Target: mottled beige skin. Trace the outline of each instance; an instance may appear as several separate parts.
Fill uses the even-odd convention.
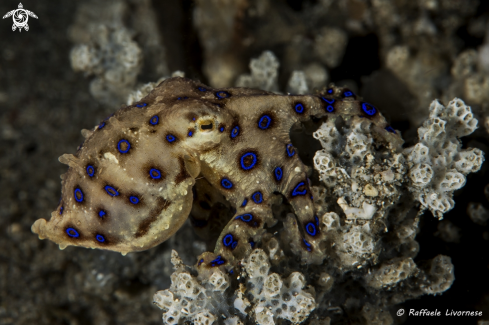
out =
[[[209,193],[211,201],[235,207],[237,212],[228,222],[217,241],[215,254],[204,254],[198,265],[210,267],[231,263],[249,253],[254,242],[258,241],[266,223],[274,224],[270,206],[278,194],[282,194],[294,208],[305,249],[313,254],[316,241],[305,229],[309,223],[315,224],[314,210],[305,167],[291,143],[288,132],[295,123],[304,122],[311,118],[339,114],[343,116],[360,115],[370,119],[376,134],[397,148],[403,143],[399,135],[385,130],[387,124],[379,112],[371,116],[362,111],[362,103],[351,98],[341,98],[346,89],[332,88],[330,95],[291,96],[274,94],[254,89],[236,88],[217,90],[184,78],[171,78],[163,82],[138,103],[120,110],[91,132],[85,132],[86,140],[75,155],[63,155],[59,160],[71,167],[62,177],[62,198],[58,209],[52,213],[50,221],[38,219],[31,228],[41,239],[48,238],[63,248],[69,245],[106,249],[124,253],[148,249],[166,240],[180,228],[192,210],[192,190],[197,178],[203,178],[197,190]],[[151,179],[149,172],[152,167],[162,172],[161,180]],[[194,206],[193,215],[210,209],[206,205],[199,207]],[[252,195],[259,191],[262,197],[262,202],[253,202]],[[120,153],[128,148],[126,144],[117,145],[122,139],[128,141],[131,146],[127,153]],[[282,167],[282,176],[279,181],[274,170],[278,167]],[[160,118],[157,125],[151,125],[150,120],[156,115]],[[94,174],[91,178],[86,169],[89,165],[94,167]],[[115,193],[106,189],[107,184],[118,192],[118,196],[110,196]],[[297,112],[297,103],[302,103],[303,113]],[[136,204],[131,203],[130,198],[135,196],[140,201]],[[99,208],[107,212],[104,217],[99,217]],[[170,143],[166,138],[173,135],[176,140]],[[333,102],[327,111],[328,104],[321,97]],[[84,192],[81,200],[80,192],[75,193],[76,188]],[[232,132],[237,125],[240,132]],[[247,153],[255,154],[256,160]]]

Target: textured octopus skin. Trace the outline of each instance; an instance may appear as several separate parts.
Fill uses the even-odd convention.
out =
[[[216,243],[215,253],[204,254],[197,264],[209,267],[232,264],[250,252],[264,230],[265,223],[273,224],[271,208],[274,198],[281,193],[294,208],[305,249],[310,251],[319,230],[305,167],[288,137],[293,124],[328,115],[361,116],[370,119],[376,134],[398,149],[402,144],[400,136],[372,105],[356,100],[354,94],[347,89],[332,87],[319,95],[279,95],[259,90],[242,88],[213,89],[198,82],[183,78],[171,78],[162,82],[146,97],[130,106],[122,108],[90,131],[84,130],[85,141],[74,155],[66,154],[58,159],[69,166],[68,172],[62,176],[62,195],[58,208],[53,212],[49,221],[38,219],[31,227],[41,240],[47,238],[58,244],[61,249],[69,245],[104,249],[125,253],[146,250],[159,244],[174,234],[183,224],[191,212],[196,178],[204,178],[203,187],[221,194],[236,211],[222,231]]]

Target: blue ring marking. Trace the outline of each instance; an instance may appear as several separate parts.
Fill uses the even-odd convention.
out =
[[[288,157],[293,157],[295,155],[295,151],[292,145],[293,144],[287,144],[286,146],[286,150]]]
[[[392,126],[388,126],[384,128],[386,129],[384,130],[386,130],[391,133],[396,134],[397,134],[395,130]]]
[[[334,107],[333,104],[334,104],[336,100],[334,99],[328,99],[322,96],[321,95],[321,99],[328,104],[325,109],[327,112],[332,113],[334,111]]]
[[[139,108],[142,108],[148,105],[146,104],[148,103],[142,103],[135,105]]]
[[[215,260],[211,261],[211,266],[213,267],[219,265],[221,265],[225,263],[225,260],[219,255]]]
[[[308,234],[308,235],[313,236],[313,237],[317,235],[317,230],[315,224],[311,222],[310,222],[306,224],[305,229]]]
[[[204,261],[204,259],[202,259],[198,262],[198,266],[200,266]]]
[[[228,179],[227,178],[223,178],[221,181],[221,186],[227,189],[231,189],[233,187],[233,183]]]
[[[166,136],[166,140],[170,143],[174,142],[176,140],[175,136],[174,136],[170,134]]]
[[[183,99],[184,100],[189,98],[186,96],[184,97],[178,97],[177,100],[182,100]]]
[[[98,129],[102,129],[106,124],[105,122],[101,122],[98,127]]]
[[[222,99],[229,98],[231,96],[228,92],[224,91],[219,91],[215,93],[216,97],[218,97],[218,99]]]
[[[105,237],[103,235],[97,234],[96,236],[96,240],[101,243],[105,242]]]
[[[151,178],[156,180],[161,179],[162,175],[161,176],[161,171],[155,168],[151,168],[149,172],[149,174]]]
[[[72,229],[71,227],[66,229],[66,233],[67,233],[69,237],[76,238],[78,238],[80,236],[77,230],[73,228]]]
[[[224,245],[224,246],[228,247],[232,244],[234,239],[232,234],[227,234],[223,239],[223,241],[222,241]]]
[[[354,96],[354,93],[353,92],[348,90],[349,91],[345,91],[343,94],[344,97],[350,97]]]
[[[263,202],[263,196],[261,192],[260,191],[258,191],[254,193],[253,192],[252,197],[253,201],[257,204],[259,204]]]
[[[119,152],[123,154],[129,152],[129,151],[131,147],[130,143],[128,143],[130,142],[124,139],[121,139],[118,143],[117,147]],[[126,150],[122,150],[121,148],[121,144],[124,143],[126,143],[127,147]]]
[[[310,251],[312,250],[311,246],[312,247],[310,243],[308,243],[304,238],[303,241],[306,246],[306,250]]]
[[[221,133],[224,132],[225,128],[224,127],[220,127],[219,130]]]
[[[333,90],[334,89],[330,88],[328,89],[327,90],[328,95],[329,94],[333,94]]]
[[[314,217],[316,222],[316,225],[319,229],[319,220],[316,214]]]
[[[375,107],[370,104],[363,102],[361,104],[362,109],[367,115],[372,116],[376,114],[377,110]]]
[[[114,188],[108,185],[107,184],[104,188],[107,193],[108,194],[113,197],[118,196],[119,194],[119,192]]]
[[[236,126],[232,129],[231,134],[231,138],[233,138],[233,139],[237,136],[239,135],[239,126]]]
[[[233,270],[229,270],[229,274],[233,275],[234,273],[234,271]]]
[[[304,111],[304,107],[302,103],[297,103],[294,108],[295,110],[298,114],[302,114]]]
[[[93,166],[92,165],[88,165],[86,169],[87,173],[89,177],[93,177],[95,172],[95,170]]]
[[[247,152],[242,156],[240,160],[241,168],[245,170],[249,170],[255,167],[255,166],[257,162],[257,156],[255,153],[251,152]],[[250,156],[253,158],[252,163],[248,166],[245,165],[244,159],[248,157]]]
[[[305,189],[301,191],[300,192],[299,187],[304,186],[305,186],[305,182],[299,182],[295,187],[292,192],[292,196],[294,197],[300,195],[306,195],[307,191],[307,189]]]
[[[102,218],[106,216],[106,212],[105,211],[101,209],[98,213],[98,215],[101,219]]]
[[[189,131],[188,133],[188,137],[192,137],[193,135],[193,131]]]
[[[269,128],[272,122],[272,118],[268,115],[264,115],[259,119],[258,123],[258,127],[263,130],[265,130]],[[266,124],[264,126],[262,125],[265,120],[266,118]]]
[[[141,201],[140,200],[138,197],[134,196],[130,196],[129,199],[129,200],[131,203],[136,205],[137,204]]]
[[[62,206],[61,205],[59,214],[62,215],[64,210],[64,207]]]
[[[153,125],[157,125],[159,122],[159,117],[156,115],[155,115],[151,117],[149,121],[150,124]]]
[[[202,92],[206,92],[208,90],[206,88],[202,87],[198,87],[198,90]]]
[[[254,248],[255,244],[255,242],[254,241],[250,239],[249,241],[249,245],[250,243],[252,250]]]
[[[247,205],[248,201],[249,200],[245,198],[241,206],[241,207],[245,207]]]
[[[274,174],[276,181],[281,181],[281,180],[283,176],[283,171],[281,167],[276,167],[274,170]]]
[[[80,203],[81,202],[83,202],[84,196],[82,190],[80,188],[76,188],[74,191],[74,197],[76,201]],[[78,197],[79,195],[79,199]]]
[[[235,220],[239,219],[247,223],[251,222],[253,219],[253,215],[249,213],[241,215],[240,215],[236,217],[235,216]]]
[[[238,242],[237,241],[233,241],[232,246],[231,244],[231,249],[234,250],[237,246]]]

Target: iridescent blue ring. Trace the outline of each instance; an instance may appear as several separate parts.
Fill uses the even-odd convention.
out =
[[[89,165],[86,167],[86,171],[89,177],[93,177],[94,176],[95,170],[93,166],[92,165]]]
[[[174,136],[170,134],[166,136],[166,140],[170,143],[174,142],[176,140],[175,136]]]
[[[192,137],[193,135],[193,131],[189,131],[188,133],[188,137]]]
[[[229,98],[231,96],[228,92],[224,91],[219,91],[215,93],[216,97],[218,97],[218,99],[222,99]]]
[[[159,122],[159,116],[155,115],[151,117],[149,121],[150,124],[153,125],[157,125]]]
[[[259,204],[263,202],[263,196],[261,192],[260,191],[258,191],[254,193],[253,192],[252,197],[253,201],[257,204]]]
[[[119,195],[119,192],[114,188],[112,186],[106,185],[104,188],[107,193],[108,194],[113,197],[114,197]]]
[[[350,97],[354,96],[354,93],[353,92],[348,90],[348,91],[343,92],[343,96],[346,97]]]
[[[288,157],[291,157],[295,155],[295,151],[292,145],[293,144],[287,144],[286,146],[286,150]]]
[[[240,215],[234,218],[236,219],[234,220],[238,219],[243,220],[241,221],[247,222],[247,223],[252,221],[253,217],[253,215],[249,213],[241,215]]]
[[[391,133],[396,134],[396,133],[395,129],[391,126],[387,126],[386,128],[385,126],[385,130],[386,130]]]
[[[129,200],[132,204],[137,204],[141,201],[140,200],[137,196],[131,196],[130,195]]]
[[[305,182],[299,182],[295,187],[292,192],[292,196],[294,197],[300,195],[306,195],[307,191],[307,189],[303,189],[301,192],[299,189],[301,186],[305,186]]]
[[[302,103],[297,103],[294,108],[295,110],[298,114],[302,114],[304,111],[304,107]]]
[[[242,169],[247,170],[254,168],[257,162],[257,156],[255,153],[251,152],[247,152],[241,157],[240,162]],[[250,165],[249,163],[249,166],[246,166],[244,160],[245,159],[250,156],[252,157],[252,161]]]
[[[228,234],[223,238],[223,242],[224,246],[228,247],[229,246],[232,244],[234,238],[233,238],[232,234]]]
[[[123,154],[129,152],[129,151],[131,147],[130,143],[128,143],[130,142],[124,139],[121,139],[118,143],[117,147],[119,152]],[[127,145],[127,148],[124,150],[121,149],[121,144],[124,143]]]
[[[305,229],[307,233],[311,236],[316,236],[317,232],[316,226],[311,222],[310,222],[306,224]]]
[[[283,171],[281,167],[276,167],[274,170],[274,174],[276,181],[281,181],[281,180],[283,176]]]
[[[79,188],[75,188],[74,193],[74,197],[77,202],[83,202],[84,196],[82,190]]]
[[[96,240],[101,243],[105,242],[105,239],[103,235],[97,234],[96,236]]]
[[[233,241],[231,247],[232,251],[233,250],[237,247],[238,242],[237,241]]]
[[[106,212],[105,211],[101,209],[98,213],[98,215],[101,219],[102,218],[106,216]]]
[[[101,122],[98,127],[98,129],[104,128],[103,127],[107,124],[105,122]]]
[[[260,129],[265,130],[269,128],[272,122],[272,118],[271,117],[267,115],[263,115],[259,120],[258,122],[258,126]],[[265,123],[265,125],[261,125],[264,123]]]
[[[62,206],[61,205],[59,214],[62,215],[64,210],[64,207]]]
[[[232,129],[231,134],[231,138],[234,138],[238,136],[239,134],[239,126],[236,126]]]
[[[334,93],[333,92],[333,90],[334,89],[331,88],[327,89],[327,93],[330,94]]]
[[[225,128],[224,127],[220,127],[219,130],[221,133],[224,132]]]
[[[375,115],[377,111],[375,107],[370,104],[363,102],[361,104],[362,109],[367,115],[371,116]]]
[[[325,108],[326,111],[330,113],[332,113],[334,111],[334,107],[333,104],[335,103],[335,99],[328,99],[322,96],[321,97],[321,98],[324,102],[328,104]]]
[[[227,178],[223,178],[221,181],[221,186],[227,189],[231,189],[233,187],[233,183],[228,179]]]
[[[66,232],[68,236],[74,238],[78,238],[80,236],[77,230],[71,227],[66,229]]]
[[[162,175],[161,176],[161,171],[155,168],[151,168],[149,172],[149,174],[151,178],[156,180],[161,179]]]
[[[249,200],[245,198],[243,202],[242,203],[241,207],[245,207],[247,205],[248,201]]]
[[[198,90],[202,92],[206,92],[208,90],[206,88],[202,87],[198,87]]]
[[[217,258],[212,261],[211,260],[211,265],[212,267],[224,264],[225,262],[225,260],[219,255]]]
[[[312,247],[310,243],[308,243],[304,238],[303,241],[306,247],[306,250],[310,251],[312,250],[311,246]]]
[[[142,108],[148,105],[145,103],[141,103],[136,105],[138,108]]]

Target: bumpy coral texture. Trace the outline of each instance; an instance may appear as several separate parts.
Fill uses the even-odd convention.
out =
[[[107,249],[124,253],[147,249],[159,244],[177,231],[186,219],[192,209],[193,197],[200,197],[198,191],[192,191],[198,177],[201,182],[206,182],[235,208],[236,212],[219,236],[214,254],[204,254],[198,263],[204,267],[215,267],[248,255],[263,230],[265,224],[271,225],[275,223],[270,207],[280,193],[290,203],[299,222],[301,235],[297,239],[297,246],[312,254],[320,251],[315,239],[319,236],[318,219],[315,215],[312,195],[305,168],[289,138],[290,129],[294,124],[325,116],[362,116],[376,136],[395,148],[399,148],[403,141],[373,106],[367,103],[355,100],[355,96],[349,89],[330,87],[323,95],[295,96],[277,95],[259,90],[242,88],[212,89],[200,83],[181,78],[172,78],[166,80],[140,101],[121,109],[90,131],[83,131],[86,139],[75,155],[65,154],[59,160],[71,167],[62,178],[62,198],[50,221],[38,219],[31,228],[41,239],[48,238],[63,248],[70,245]],[[200,204],[202,208],[213,208]]]
[[[270,272],[271,264],[268,256],[263,249],[255,249],[248,258],[242,260],[243,271],[240,275],[242,282],[234,292],[230,287],[231,282],[230,277],[218,269],[214,269],[207,277],[201,272],[196,278],[185,267],[175,251],[172,252],[172,262],[176,271],[172,274],[172,283],[170,289],[159,291],[154,295],[154,302],[163,312],[163,324],[181,324],[187,321],[201,325],[208,325],[218,323],[227,325],[242,324],[247,319],[254,320],[257,324],[268,325],[274,325],[278,318],[287,320],[295,324],[303,322],[315,308],[314,290],[306,285],[304,275],[299,272],[293,272],[284,280],[279,274]],[[218,319],[219,314],[224,321]]]
[[[454,205],[452,197],[454,191],[464,186],[466,181],[466,175],[471,172],[476,172],[480,169],[484,159],[483,153],[480,149],[474,148],[463,149],[459,138],[471,134],[477,127],[477,121],[473,116],[471,109],[462,100],[455,98],[446,107],[436,100],[430,105],[430,116],[418,130],[419,142],[416,146],[406,149],[405,153],[409,167],[410,189],[421,204],[423,209],[428,209],[437,217],[441,219],[444,213],[452,209]]]

